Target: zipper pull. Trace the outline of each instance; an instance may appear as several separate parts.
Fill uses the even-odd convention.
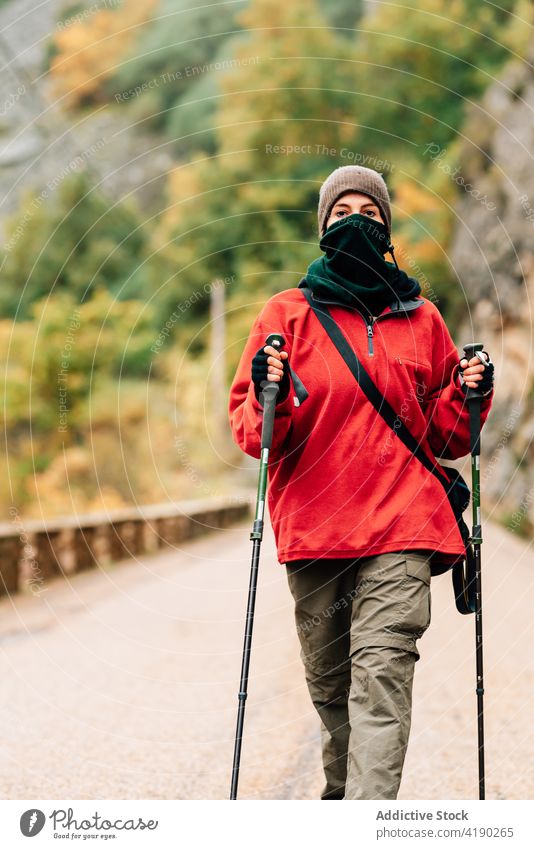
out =
[[[367,324],[368,347],[368,352],[370,356],[374,356],[373,343],[373,329],[372,322]]]

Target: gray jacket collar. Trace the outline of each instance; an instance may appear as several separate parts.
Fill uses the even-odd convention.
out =
[[[424,299],[418,297],[402,301],[397,298],[393,299],[389,305],[392,313],[402,313],[409,312],[416,309],[424,304]],[[318,297],[312,292],[313,299],[320,303],[324,303],[344,306],[348,306],[341,301],[334,299],[326,299]],[[304,288],[309,286],[306,279],[304,276],[299,283],[297,288]]]

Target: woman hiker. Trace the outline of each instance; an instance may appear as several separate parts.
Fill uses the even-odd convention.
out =
[[[269,473],[268,504],[280,564],[285,564],[308,689],[321,721],[322,755],[326,780],[321,799],[397,799],[410,730],[414,666],[419,657],[417,642],[431,624],[430,559],[433,551],[452,561],[466,550],[444,488],[394,433],[361,390],[304,295],[307,286],[316,305],[325,304],[376,385],[432,460],[461,458],[470,452],[468,405],[465,400],[465,385],[482,391],[481,424],[486,420],[493,398],[493,366],[486,353],[487,367],[477,358],[461,360],[438,308],[421,294],[419,283],[398,268],[391,243],[391,213],[388,189],[380,173],[358,165],[334,169],[320,188],[318,211],[321,257],[312,262],[298,286],[281,291],[269,299],[254,322],[230,390],[229,415],[234,441],[249,455],[259,458],[262,420],[262,386],[266,380],[279,382]],[[270,333],[281,334],[286,342],[281,350],[264,344]]]

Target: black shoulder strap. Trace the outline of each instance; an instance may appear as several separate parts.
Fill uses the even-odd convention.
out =
[[[467,614],[475,611],[474,594],[474,571],[469,542],[467,526],[461,517],[457,517],[451,499],[452,482],[440,472],[436,466],[421,448],[419,443],[408,429],[376,386],[325,305],[318,306],[314,301],[309,287],[301,287],[307,301],[368,399],[387,424],[397,435],[409,450],[441,483],[457,519],[460,531],[466,547],[466,572],[462,562],[457,562],[451,566],[456,607],[460,613]]]
[[[418,442],[376,386],[330,313],[327,307],[322,304],[320,309],[313,299],[311,289],[302,287],[303,292],[309,304],[368,399],[380,415],[406,446],[418,459],[442,484],[448,496],[450,485],[450,481],[440,473],[437,467],[421,448]]]

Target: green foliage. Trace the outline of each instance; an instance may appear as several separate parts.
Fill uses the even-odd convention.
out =
[[[236,14],[246,4],[246,0],[241,3],[209,3],[195,6],[187,0],[163,0],[153,22],[145,28],[130,57],[123,62],[107,85],[109,95],[138,88],[141,92],[140,97],[149,101],[140,107],[150,116],[150,122],[153,127],[163,129],[172,117],[172,110],[205,76],[210,74],[209,65],[219,50],[236,29]]]
[[[220,86],[221,70],[230,67],[237,61],[234,57],[240,46],[248,42],[248,34],[239,32],[224,40],[208,65],[206,70],[191,78],[188,86],[180,99],[168,113],[167,132],[174,141],[177,155],[185,157],[204,151],[212,154],[217,151],[217,110],[222,92]]]
[[[99,388],[103,382],[146,377],[152,357],[150,350],[154,340],[152,311],[139,301],[118,301],[102,288],[91,299],[82,305],[72,294],[65,292],[35,303],[31,308],[31,320],[12,323],[7,320],[0,322],[0,344],[2,359],[5,364],[5,427],[12,431],[28,425],[40,436],[49,435],[49,448],[61,441],[74,442],[90,425],[87,408],[94,387]],[[61,404],[69,410],[62,416]]]
[[[69,22],[74,16],[85,13],[88,4],[82,0],[72,0],[72,2],[66,2],[60,10],[58,17],[58,23],[64,23]]]
[[[139,266],[143,253],[145,238],[136,211],[123,203],[113,204],[93,187],[84,172],[69,174],[56,189],[45,187],[39,194],[27,195],[19,212],[8,222],[7,237],[2,258],[2,287],[0,293],[0,315],[28,318],[32,303],[46,295],[64,291],[73,295],[80,301],[90,296],[95,287],[105,287],[119,299],[146,296],[144,280]]]
[[[196,150],[214,151],[215,146],[212,128],[219,94],[219,69],[231,60],[236,48],[248,35],[240,31],[239,12],[255,3],[248,0],[230,4],[222,2],[214,12],[214,4],[195,6],[186,0],[163,0],[154,20],[146,26],[130,55],[105,85],[110,99],[126,93],[124,100],[138,119],[145,119],[152,128],[166,131],[170,137],[177,140],[176,149],[181,156]],[[351,30],[362,16],[363,0],[320,0],[320,8],[324,16],[323,27],[340,28],[340,35],[350,40],[355,36]],[[310,2],[309,16],[313,18],[314,4]],[[183,137],[191,133],[195,134],[192,140]],[[302,21],[309,19],[304,9]]]
[[[353,38],[353,34],[350,30],[357,26],[363,14],[363,0],[319,0],[319,8],[331,27],[345,29],[349,31],[345,33],[340,31],[339,35],[343,35],[349,39]]]
[[[118,301],[101,288],[84,305],[65,292],[33,304],[30,321],[0,321],[0,354],[4,367],[2,425],[8,450],[2,463],[3,481],[0,485],[0,505],[5,509],[14,499],[21,510],[49,515],[117,506],[135,501],[146,503],[162,501],[171,493],[178,498],[188,497],[188,483],[173,450],[173,422],[181,417],[175,398],[176,363],[172,354],[156,364],[160,379],[153,381],[154,315],[143,301]]]
[[[492,74],[507,55],[502,11],[458,0],[445,9],[441,0],[415,4],[410,16],[400,7],[382,8],[360,21],[356,9],[351,10],[362,29],[351,44],[329,28],[317,5],[303,0],[285,6],[274,0],[253,0],[236,20],[243,30],[231,43],[236,65],[204,80],[204,105],[191,99],[188,109],[175,109],[173,131],[193,132],[197,121],[199,150],[207,140],[209,156],[198,154],[178,167],[169,184],[170,209],[159,222],[154,262],[160,286],[157,299],[161,320],[215,277],[235,275],[226,295],[231,306],[252,297],[261,303],[277,290],[296,284],[317,252],[316,207],[319,184],[334,167],[351,163],[349,152],[366,153],[368,165],[383,171],[394,201],[394,240],[404,248],[406,270],[412,259],[432,290],[429,294],[448,318],[454,318],[462,308],[461,298],[447,262],[446,246],[452,230],[456,187],[418,151],[438,124],[444,131],[436,134],[443,144],[455,137],[465,92],[480,92],[480,73],[469,60],[484,41],[486,49],[478,64]],[[199,296],[173,329],[197,338],[208,314],[209,298]],[[486,30],[487,38],[462,22],[467,11]],[[445,102],[439,84],[446,80],[455,91]],[[212,105],[217,105],[212,128],[206,131]],[[502,38],[491,42],[491,31]]]
[[[514,39],[509,37],[516,29],[515,21],[508,14],[516,5],[515,0],[506,0],[497,5],[479,0],[414,0],[408,14],[405,5],[382,4],[362,22],[363,31],[358,39],[356,52],[359,62],[355,70],[354,86],[358,96],[359,145],[366,150],[380,150],[387,156],[409,155],[414,146],[432,142],[445,146],[454,138],[462,122],[466,103],[477,98],[498,72],[509,55]]]
[[[236,66],[220,72],[218,79],[221,90],[215,121],[216,156],[212,159],[200,156],[176,169],[169,186],[171,208],[162,219],[156,241],[162,246],[157,263],[173,269],[172,285],[164,287],[158,300],[168,314],[176,297],[184,298],[217,277],[235,275],[236,282],[227,293],[248,297],[261,291],[263,299],[279,289],[295,285],[316,253],[316,192],[332,161],[321,147],[340,149],[352,135],[352,125],[345,120],[352,110],[351,67],[346,61],[351,55],[348,45],[331,31],[309,0],[297,0],[286,8],[273,0],[254,2],[237,20],[248,30],[248,38],[235,47]],[[208,297],[198,300],[187,320],[206,317]],[[328,119],[317,121],[324,110],[325,96],[329,101]],[[325,56],[336,56],[336,61],[322,61]],[[298,27],[304,17],[307,27]]]

